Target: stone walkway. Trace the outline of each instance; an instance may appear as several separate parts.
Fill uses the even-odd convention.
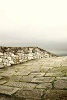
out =
[[[67,100],[67,57],[63,58],[60,57],[56,58],[41,58],[43,59],[29,61],[22,64],[12,66],[4,69],[0,69],[0,100]]]

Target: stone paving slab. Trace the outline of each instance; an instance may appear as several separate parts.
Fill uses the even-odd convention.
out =
[[[5,71],[2,73],[0,73],[0,76],[8,76],[8,77],[13,75],[14,73],[15,75],[15,71],[10,71],[12,70],[8,71],[9,70]]]
[[[24,72],[20,71],[12,75],[21,75],[21,76],[30,74],[30,72],[26,72],[28,71]]]
[[[14,87],[26,89],[29,89],[30,90],[36,87],[36,84],[29,83],[21,82],[8,82],[5,84],[3,85]]]
[[[0,75],[0,80],[3,79],[2,75],[1,77]]]
[[[33,72],[29,75],[34,75],[36,77],[41,77],[45,75],[45,73],[37,72]]]
[[[34,66],[31,70],[31,72],[40,72],[40,69],[39,68],[35,66],[35,68]]]
[[[67,72],[67,67],[65,66],[61,66],[59,67],[52,67],[52,69],[48,72]]]
[[[0,85],[1,85],[7,82],[6,80],[0,80]]]
[[[47,83],[54,81],[55,78],[53,77],[36,77],[38,78],[33,78],[31,82],[34,83],[42,83],[49,82]]]
[[[47,90],[46,95],[45,94],[43,100],[67,100],[67,90]]]
[[[36,88],[41,89],[52,89],[52,84],[50,83],[40,83],[42,84],[38,84],[36,87]]]
[[[66,80],[67,82],[67,77],[56,77],[56,81],[57,79],[61,80],[59,79],[63,80]]]
[[[26,100],[28,99],[29,100],[29,99],[32,100],[41,100],[43,93],[44,91],[44,95],[46,93],[45,90],[41,89],[28,90],[21,90],[23,89],[20,90],[14,95],[20,97],[20,98],[24,97],[22,98],[26,98]]]
[[[67,100],[67,65],[63,66],[65,62],[65,60],[61,59],[61,57],[59,58],[51,58],[49,59],[43,58],[39,60],[39,58],[37,61],[35,60],[23,63],[23,64],[16,65],[9,67],[8,67],[4,69],[0,69],[0,94],[0,99],[5,100]],[[6,95],[10,95],[12,97],[7,97]],[[1,96],[2,95],[3,93],[3,96]]]
[[[21,80],[20,79],[22,76],[13,75],[9,77],[9,81],[17,82]]]
[[[0,94],[4,94],[11,95],[15,93],[15,91],[16,93],[18,89],[19,91],[19,88],[15,88],[7,86],[0,85]]]
[[[35,75],[29,75],[27,76],[22,76],[19,81],[22,82],[31,82],[34,76]]]
[[[54,87],[57,89],[67,89],[67,80],[63,80],[59,79],[61,80],[56,80],[54,83]]]
[[[0,94],[0,100],[26,100],[24,99],[20,99],[17,97],[18,98],[14,97],[11,96],[6,94],[4,95],[5,94]]]
[[[59,77],[64,76],[65,76],[65,73],[58,72],[54,72],[52,73],[46,73],[45,77],[46,76],[53,76],[51,77],[56,76],[61,76]]]

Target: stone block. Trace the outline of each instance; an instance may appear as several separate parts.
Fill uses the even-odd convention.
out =
[[[21,79],[20,80],[21,76],[20,76],[13,75],[9,77],[10,79],[10,81],[17,82],[18,80],[18,83]]]
[[[67,90],[47,90],[46,95],[45,94],[43,100],[67,100]]]
[[[49,72],[51,73],[46,73],[45,77],[46,76],[64,76],[65,74],[66,73],[56,72],[53,73]]]
[[[24,61],[21,59],[18,61],[21,63]]]
[[[33,72],[29,75],[34,75],[36,77],[41,77],[45,75],[45,73],[38,72],[34,73],[36,72]]]
[[[25,71],[23,72],[24,71],[20,71],[14,74],[15,75],[19,75],[24,76],[29,74],[30,72]]]
[[[67,77],[56,77],[56,79],[62,80],[66,80],[67,82]]]
[[[15,93],[15,91],[16,93],[18,89],[19,91],[19,88],[17,88],[6,86],[0,85],[0,93],[3,94],[11,95]]]
[[[38,85],[37,84],[36,88],[41,89],[51,89],[52,88],[52,84],[50,83],[42,83]]]
[[[24,89],[25,90],[30,90],[35,88],[36,86],[36,84],[29,83],[21,82],[12,82],[10,81],[5,84],[3,85],[8,86],[15,87]]]
[[[20,78],[20,81],[27,82],[31,82],[33,77],[35,76],[31,75],[27,75],[29,76],[24,76]]]
[[[8,62],[6,66],[11,66],[10,62],[9,64]]]
[[[1,85],[7,82],[6,80],[0,80],[0,85]]]
[[[40,77],[36,78],[33,78],[31,82],[36,83],[42,83],[49,82],[47,83],[54,81],[55,78],[53,77]]]
[[[0,74],[2,76],[7,76],[7,77],[11,76],[16,72],[14,71],[13,71],[9,70],[11,71],[8,70],[6,71],[4,71],[4,72]]]
[[[14,64],[14,61],[12,60],[9,61],[10,64]]]
[[[38,90],[40,89],[27,90],[24,90],[22,89],[20,90],[14,95],[19,97],[22,98],[22,97],[26,99],[24,100],[28,99],[33,100],[41,100],[42,94],[43,96],[43,90],[45,95],[45,91],[42,89]]]
[[[11,61],[11,57],[7,57],[8,60]]]
[[[0,80],[4,78],[0,76]]]
[[[4,65],[0,63],[0,69],[4,68]]]
[[[55,81],[54,84],[55,89],[67,89],[67,80],[63,80],[59,79]]]

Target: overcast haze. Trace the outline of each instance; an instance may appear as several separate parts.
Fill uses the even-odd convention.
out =
[[[33,46],[37,46],[42,48],[59,55],[67,55],[67,0],[0,0],[0,46]]]

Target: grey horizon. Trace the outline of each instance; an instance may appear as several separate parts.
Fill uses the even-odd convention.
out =
[[[23,47],[27,46],[34,46],[42,48],[48,51],[61,56],[67,56],[67,23],[67,15],[66,11],[67,7],[67,0],[55,0],[57,1],[51,0],[1,0],[0,3],[0,46],[19,46]]]

